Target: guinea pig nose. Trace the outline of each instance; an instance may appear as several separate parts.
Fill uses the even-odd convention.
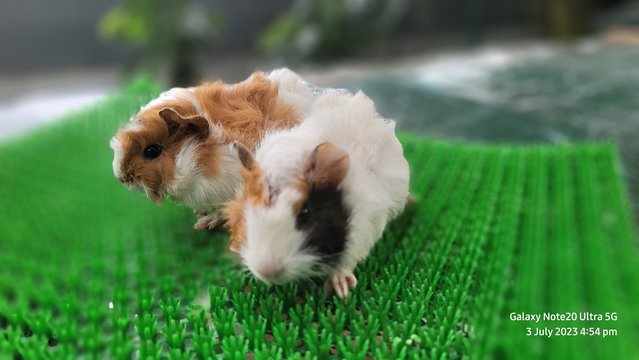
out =
[[[271,281],[275,280],[282,275],[284,271],[283,267],[279,266],[271,265],[270,266],[266,266],[258,269],[258,272],[260,276],[267,280]]]

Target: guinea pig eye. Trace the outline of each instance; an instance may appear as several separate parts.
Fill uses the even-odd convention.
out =
[[[147,159],[151,160],[157,158],[162,152],[162,148],[157,144],[151,144],[146,147],[143,152],[143,156]]]
[[[297,223],[301,225],[306,223],[310,218],[311,215],[311,211],[308,205],[309,204],[304,204],[297,216]]]

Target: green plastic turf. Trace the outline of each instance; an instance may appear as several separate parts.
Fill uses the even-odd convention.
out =
[[[191,229],[194,219],[189,210],[168,203],[159,208],[139,194],[128,192],[113,178],[108,140],[120,124],[158,92],[157,86],[140,81],[104,103],[0,146],[0,357],[33,359],[46,358],[171,358],[348,358],[561,358],[590,359],[639,357],[638,259],[637,242],[615,148],[608,144],[553,147],[508,147],[461,145],[404,135],[402,139],[412,170],[412,190],[418,201],[389,227],[367,261],[357,266],[358,285],[347,303],[325,297],[319,281],[269,288],[251,278],[227,251],[226,231],[198,232]],[[512,312],[618,312],[618,321],[514,323],[507,316]],[[526,327],[576,326],[618,330],[617,336],[525,337]]]

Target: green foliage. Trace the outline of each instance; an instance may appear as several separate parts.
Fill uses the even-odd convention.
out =
[[[223,18],[214,9],[204,8],[191,0],[121,0],[121,3],[115,6],[105,14],[98,25],[98,33],[101,38],[108,40],[122,41],[141,50],[136,66],[146,70],[157,71],[159,67],[168,65],[173,72],[173,83],[187,82],[192,81],[193,74],[189,73],[185,74],[190,66],[194,66],[194,56],[206,43],[218,36],[223,26]]]
[[[257,43],[258,48],[267,54],[284,56],[290,58],[322,60],[354,55],[364,51],[386,40],[395,28],[398,22],[406,12],[408,1],[400,0],[297,0],[289,10],[277,18],[258,36]]]
[[[297,17],[290,14],[284,14],[277,18],[258,38],[258,47],[263,51],[272,55],[276,54],[278,52],[287,52],[292,51],[286,47],[295,42],[303,27],[301,20]]]
[[[143,45],[150,41],[151,36],[149,27],[145,23],[143,18],[136,17],[126,11],[121,7],[115,7],[106,13],[99,24],[98,32],[101,37],[107,39],[121,39],[135,45]]]
[[[346,302],[324,294],[321,280],[268,288],[243,272],[226,250],[228,237],[225,231],[199,232],[192,230],[193,214],[168,202],[159,208],[139,194],[127,192],[111,173],[108,139],[130,115],[159,92],[157,87],[140,81],[100,105],[0,145],[0,265],[0,357],[73,359],[77,358],[260,359],[312,359],[573,358],[577,359],[632,358],[639,354],[639,325],[636,236],[614,147],[606,144],[553,147],[498,147],[452,144],[405,135],[400,136],[412,169],[412,192],[418,200],[391,224],[371,254],[355,271],[360,283]],[[574,322],[567,326],[616,327],[620,336],[607,338],[589,337],[543,339],[524,336],[526,324],[507,321],[511,311],[617,311],[620,319],[613,323]]]

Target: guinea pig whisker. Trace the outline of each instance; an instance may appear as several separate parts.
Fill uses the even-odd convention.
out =
[[[147,197],[151,197],[152,193],[150,189],[143,183],[145,182],[136,182],[141,185],[145,194]]]

